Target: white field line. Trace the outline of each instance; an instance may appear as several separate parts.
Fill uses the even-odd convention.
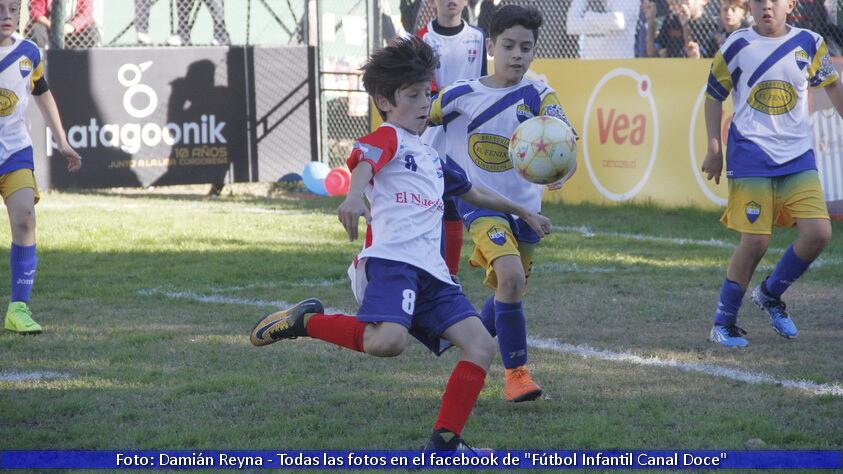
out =
[[[15,371],[9,372],[0,372],[0,382],[13,382],[28,381],[47,380],[63,378],[67,378],[71,375],[63,373],[47,371],[35,371],[17,372]]]
[[[820,384],[803,380],[782,379],[760,372],[756,372],[720,366],[714,364],[685,362],[674,359],[665,359],[654,357],[645,357],[633,353],[621,352],[592,348],[586,345],[574,345],[551,339],[528,337],[528,345],[533,348],[577,355],[588,358],[647,366],[675,368],[687,372],[696,372],[708,375],[727,378],[753,384],[762,384],[777,385],[801,390],[816,395],[826,395],[843,396],[843,386],[835,384]],[[283,308],[293,305],[284,301],[266,301],[227,297],[219,295],[205,295],[192,292],[175,292],[156,289],[138,291],[143,295],[158,295],[176,299],[185,299],[207,303],[217,303],[260,306],[272,306]],[[350,314],[345,309],[327,308],[325,312]]]
[[[324,288],[337,286],[348,282],[348,278],[339,278],[337,279],[317,279],[303,280],[289,283],[269,282],[260,282],[237,286],[211,288],[210,291],[215,292],[229,292],[240,291],[250,289],[265,289],[288,288]]]
[[[291,307],[293,304],[280,300],[258,300],[246,298],[240,298],[214,294],[208,295],[186,291],[171,291],[154,288],[150,289],[141,290],[137,293],[146,296],[158,295],[173,299],[185,299],[205,303],[220,304],[243,305],[262,307],[274,307],[280,309]],[[328,307],[324,309],[328,313],[348,313],[341,309]]]
[[[668,243],[680,245],[695,245],[733,249],[737,247],[732,243],[717,239],[710,239],[706,240],[700,239],[672,238],[649,235],[611,232],[595,231],[585,226],[563,226],[553,225],[550,230],[555,231],[569,233],[577,233],[586,238],[598,236],[603,237],[613,237],[630,240],[651,242]]]
[[[605,237],[613,237],[617,238],[637,241],[661,243],[666,243],[678,245],[695,245],[729,249],[733,249],[737,246],[733,243],[717,239],[699,239],[671,238],[651,235],[611,232],[595,231],[586,226],[562,226],[552,225],[551,230],[556,232],[573,233],[579,234],[586,238],[591,238],[596,236]],[[843,258],[837,257],[820,257],[815,260],[810,267],[815,268],[830,265],[838,265],[843,264]],[[771,253],[783,254],[786,249],[770,248],[767,251]],[[772,270],[775,265],[765,265],[757,267],[760,270]]]
[[[714,364],[686,362],[674,359],[664,359],[656,357],[648,357],[626,352],[617,352],[593,348],[586,345],[574,345],[560,342],[554,339],[547,339],[528,337],[528,343],[531,347],[548,350],[555,352],[573,354],[588,358],[647,366],[676,368],[686,372],[696,372],[714,376],[727,378],[753,384],[766,384],[775,385],[802,390],[817,395],[828,395],[843,396],[843,386],[835,384],[818,384],[811,381],[782,379],[760,372],[756,372],[720,366]]]

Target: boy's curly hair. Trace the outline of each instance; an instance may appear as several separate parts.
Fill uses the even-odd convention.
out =
[[[501,33],[517,24],[533,32],[534,38],[537,42],[539,30],[543,23],[543,18],[541,12],[534,6],[524,6],[513,4],[507,4],[498,9],[493,16],[489,28],[489,32],[490,38],[494,41]]]
[[[434,72],[437,65],[437,58],[431,47],[419,38],[414,36],[406,38],[399,37],[391,40],[387,46],[373,53],[363,68],[363,84],[366,91],[373,99],[379,95],[385,97],[391,104],[395,105],[395,94],[400,89],[419,82],[430,82],[434,77]],[[383,111],[379,111],[383,117]]]

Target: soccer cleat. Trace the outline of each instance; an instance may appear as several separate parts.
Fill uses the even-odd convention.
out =
[[[250,338],[251,343],[256,346],[262,346],[274,343],[282,339],[292,339],[307,336],[305,328],[305,315],[325,312],[322,303],[316,298],[307,299],[288,309],[269,314],[257,322],[251,331]]]
[[[748,340],[741,336],[748,334],[747,332],[735,325],[724,326],[720,325],[714,325],[710,332],[709,340],[720,344],[727,347],[745,347],[749,345]]]
[[[543,391],[532,379],[526,366],[521,366],[513,369],[505,369],[505,397],[507,401],[518,402],[531,401],[537,399],[542,395]]]
[[[751,296],[752,300],[759,308],[767,313],[770,316],[772,328],[780,335],[787,338],[794,338],[798,335],[798,330],[786,310],[786,304],[778,298],[768,295],[763,287],[763,282],[754,288]]]
[[[5,329],[14,332],[21,334],[40,334],[43,328],[31,318],[32,312],[24,302],[11,302],[8,307],[5,322]]]
[[[424,452],[461,452],[481,456],[491,454],[493,450],[480,448],[475,448],[469,445],[459,436],[454,433],[444,429],[434,430],[425,447],[423,449]]]

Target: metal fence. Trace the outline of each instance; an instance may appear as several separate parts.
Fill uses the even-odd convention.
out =
[[[370,121],[369,100],[362,88],[360,68],[373,49],[381,46],[390,36],[415,33],[435,17],[435,0],[30,0],[22,16],[23,33],[45,47],[76,48],[143,46],[164,47],[222,45],[317,45],[319,99],[319,159],[335,166],[344,162],[355,139],[368,133]],[[539,58],[607,58],[712,56],[732,28],[750,24],[745,0],[467,0],[463,18],[487,31],[493,13],[504,4],[534,5],[545,17],[536,52]],[[838,55],[843,41],[843,9],[837,9],[837,0],[799,0],[789,22],[819,32],[827,39],[832,54]],[[680,18],[688,17],[689,32],[683,33]]]

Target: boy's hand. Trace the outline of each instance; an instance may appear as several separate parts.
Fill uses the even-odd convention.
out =
[[[686,44],[685,49],[686,57],[688,58],[699,59],[701,56],[700,47],[698,43],[693,41],[690,41]]]
[[[67,170],[70,172],[76,172],[81,168],[82,164],[82,158],[69,144],[65,143],[66,144],[59,145],[57,150],[68,162]]]
[[[723,160],[722,149],[715,150],[710,148],[707,152],[701,168],[702,172],[707,174],[706,180],[714,179],[715,183],[719,185],[721,175],[723,166]]]
[[[522,219],[534,230],[539,237],[543,237],[550,233],[550,228],[551,222],[549,218],[533,212],[528,212],[518,216]]]
[[[641,4],[641,9],[644,13],[647,20],[651,20],[655,18],[657,9],[656,5],[653,1],[649,0],[643,0]]]
[[[358,227],[359,219],[362,215],[368,224],[371,220],[370,210],[365,206],[363,199],[355,198],[349,195],[341,204],[338,209],[338,217],[345,229],[351,241],[356,240],[358,236]]]

